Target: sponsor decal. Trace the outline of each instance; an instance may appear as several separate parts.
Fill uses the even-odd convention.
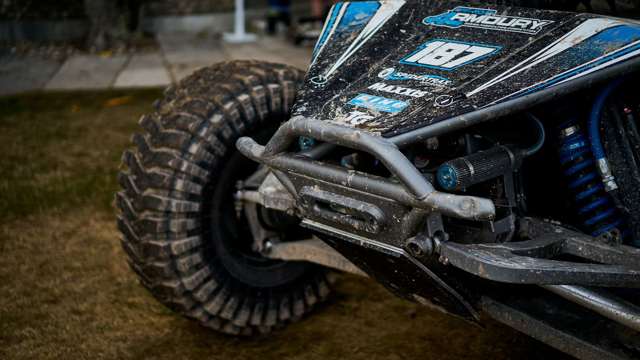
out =
[[[413,80],[418,81],[424,85],[431,85],[439,87],[446,87],[451,85],[452,81],[447,78],[435,75],[427,74],[416,74],[405,72],[399,71],[394,68],[387,68],[378,73],[378,77],[387,80],[396,80],[400,81]]]
[[[489,45],[456,41],[443,39],[434,39],[423,44],[416,50],[402,59],[399,63],[409,65],[426,67],[446,71],[450,71],[462,66],[467,65],[485,58],[498,52],[502,46]]]
[[[351,111],[344,120],[347,123],[353,125],[360,125],[364,123],[374,119],[375,117],[367,113],[359,111]]]
[[[441,14],[427,17],[423,19],[423,24],[427,25],[440,26],[451,28],[468,27],[493,30],[516,32],[528,34],[537,34],[546,26],[554,22],[553,21],[530,18],[501,15],[497,14],[496,10],[460,6]]]
[[[408,103],[404,101],[377,96],[361,93],[354,98],[348,102],[348,104],[356,106],[389,113],[397,113],[403,110],[408,106]]]
[[[419,98],[429,94],[429,92],[414,89],[395,85],[390,85],[383,82],[378,82],[368,87],[368,89],[383,92],[412,97]]]

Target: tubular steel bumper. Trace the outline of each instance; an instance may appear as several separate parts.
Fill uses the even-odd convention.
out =
[[[431,183],[420,173],[395,144],[381,137],[375,136],[365,131],[302,117],[295,117],[281,126],[265,146],[258,145],[253,139],[246,137],[238,139],[236,146],[242,154],[255,161],[286,173],[290,172],[391,199],[408,206],[467,220],[492,220],[495,215],[495,207],[491,200],[478,197],[457,195],[436,191]],[[366,152],[380,160],[399,182],[318,162],[291,154],[284,153],[299,136],[309,137],[320,141]]]

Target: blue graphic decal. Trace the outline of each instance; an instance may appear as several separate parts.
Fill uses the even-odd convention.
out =
[[[359,30],[365,26],[380,7],[380,3],[377,1],[365,1],[363,2],[359,2],[349,3],[344,15],[340,21],[337,30],[338,33],[351,32]]]
[[[421,45],[414,51],[400,60],[401,64],[424,67],[434,69],[446,71],[451,71],[458,68],[481,60],[489,56],[496,54],[502,47],[498,46],[444,39],[434,39],[428,41]]]
[[[469,14],[481,16],[484,15],[491,15],[496,13],[496,10],[487,9],[473,8],[460,6],[441,14],[427,17],[423,20],[423,24],[427,25],[442,26],[453,28],[457,28],[465,25],[465,22],[459,19],[457,15],[460,14]]]
[[[352,105],[389,113],[396,113],[400,112],[409,105],[408,103],[403,101],[377,96],[361,93],[351,100],[350,100],[348,104]]]
[[[609,63],[618,63],[615,60],[623,56],[640,50],[640,26],[620,25],[603,31],[557,55],[554,60],[559,64],[563,64],[563,72],[540,83],[532,87],[517,92],[501,100],[508,100],[529,94],[549,87],[599,66]]]
[[[336,3],[331,9],[331,11],[326,21],[326,24],[321,35],[314,48],[312,57],[316,58],[317,52],[327,40],[330,33],[334,25],[341,8],[345,4],[341,3]]]
[[[354,32],[360,31],[370,20],[380,7],[380,1],[364,1],[362,2],[339,2],[334,5],[327,19],[327,22],[319,39],[314,48],[313,55],[314,59],[318,52],[329,39],[331,33],[334,36],[349,36]]]
[[[569,49],[565,51],[562,55],[567,57],[572,66],[585,62],[604,55],[613,50],[618,49],[635,41],[640,40],[640,27],[625,25],[621,25],[604,30],[597,34]]]

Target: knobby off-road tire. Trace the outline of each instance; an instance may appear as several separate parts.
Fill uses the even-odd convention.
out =
[[[235,183],[250,175],[258,167],[238,153],[234,144],[239,137],[248,135],[265,142],[282,121],[286,120],[304,73],[288,66],[259,62],[240,61],[217,64],[200,70],[165,92],[165,99],[155,102],[155,112],[140,119],[144,132],[133,136],[135,148],[124,153],[123,161],[127,168],[118,175],[123,190],[116,194],[116,204],[119,209],[118,225],[130,266],[138,275],[141,283],[161,302],[172,309],[209,327],[229,334],[251,335],[257,332],[264,333],[300,318],[328,296],[332,280],[324,270],[316,265],[269,260],[243,250],[251,241],[247,224],[237,219],[233,197]]]

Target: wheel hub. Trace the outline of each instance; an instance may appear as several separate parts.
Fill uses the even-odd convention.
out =
[[[269,247],[268,243],[279,242],[283,240],[281,235],[288,230],[297,225],[299,219],[294,216],[295,210],[295,200],[273,173],[265,171],[266,167],[261,167],[244,182],[238,182],[235,197],[235,203],[238,217],[244,215],[248,222],[253,239],[252,249],[257,252],[265,252]]]

